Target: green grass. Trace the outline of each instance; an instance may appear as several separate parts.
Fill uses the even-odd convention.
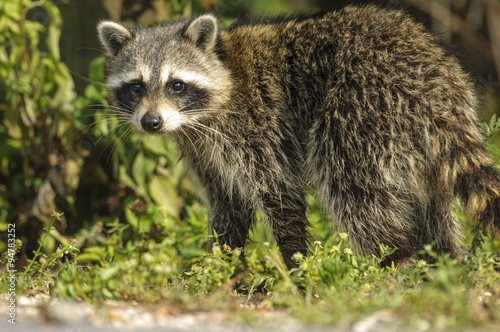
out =
[[[411,266],[380,268],[378,257],[365,257],[354,254],[349,247],[349,240],[344,233],[329,235],[331,223],[323,222],[323,216],[313,209],[309,212],[314,240],[307,257],[295,256],[301,267],[290,271],[285,269],[275,245],[261,226],[252,232],[252,241],[245,250],[246,265],[241,262],[241,249],[232,250],[226,246],[216,246],[210,255],[202,250],[206,244],[206,210],[200,206],[188,207],[185,219],[176,221],[140,201],[134,201],[126,208],[137,216],[137,222],[124,224],[114,220],[103,220],[47,256],[41,249],[61,214],[53,213],[53,223],[45,229],[39,242],[39,249],[23,270],[17,272],[17,294],[46,293],[53,297],[80,300],[98,305],[109,299],[126,302],[153,303],[173,303],[181,312],[221,310],[233,311],[234,316],[244,320],[259,321],[254,312],[240,308],[240,304],[254,304],[261,310],[284,310],[292,317],[308,325],[324,325],[351,324],[367,316],[381,312],[400,326],[444,328],[500,326],[500,244],[493,237],[476,234],[473,247],[460,263],[446,255],[437,255],[429,245],[424,251],[437,260],[432,264],[415,260]],[[8,292],[7,269],[1,273],[0,293]],[[157,220],[146,232],[142,231],[140,219]],[[85,237],[95,242],[80,249],[74,246]],[[391,248],[381,248],[382,257],[392,252]],[[7,263],[8,256],[6,252],[1,259]]]

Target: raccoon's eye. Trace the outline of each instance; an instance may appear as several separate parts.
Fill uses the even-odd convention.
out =
[[[178,93],[184,90],[185,84],[183,82],[179,81],[176,81],[172,83],[171,88],[172,92],[174,92]]]
[[[135,95],[137,96],[141,96],[144,94],[145,90],[144,85],[140,83],[130,83],[129,86],[130,91]]]

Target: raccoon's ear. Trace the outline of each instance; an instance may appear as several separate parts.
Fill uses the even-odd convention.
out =
[[[120,24],[114,22],[108,21],[104,21],[99,23],[97,28],[100,41],[106,50],[106,53],[110,56],[115,56],[133,37],[133,32],[126,27]]]
[[[182,35],[186,38],[192,42],[197,46],[203,49],[208,51],[212,50],[216,42],[217,32],[217,21],[215,17],[211,14],[207,14],[199,17],[191,21],[187,26],[184,31]]]

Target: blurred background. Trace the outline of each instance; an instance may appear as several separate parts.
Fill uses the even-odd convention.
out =
[[[90,0],[1,0],[0,8],[0,252],[6,251],[6,224],[15,223],[17,237],[23,241],[19,263],[37,246],[36,242],[44,226],[50,222],[52,211],[65,212],[62,221],[57,223],[44,250],[51,251],[58,244],[67,243],[68,238],[76,238],[78,246],[89,246],[99,241],[99,234],[107,223],[117,220],[130,224],[152,234],[160,233],[170,224],[183,224],[194,209],[203,210],[203,198],[195,180],[185,177],[179,154],[171,142],[156,138],[144,138],[131,135],[126,126],[106,111],[106,94],[103,84],[103,65],[102,50],[96,37],[96,24],[104,19],[145,24],[187,17],[207,12],[215,12],[223,26],[240,17],[258,17],[287,13],[300,13],[334,9],[354,1],[316,0]],[[465,69],[470,72],[482,101],[478,114],[481,120],[487,122],[500,111],[500,0],[389,0],[376,2],[393,9],[404,8],[431,29],[461,61]],[[127,207],[138,198],[148,204],[149,216],[138,226],[137,217]],[[199,223],[200,233],[204,234],[205,223]],[[498,149],[490,145],[492,153],[497,154]]]

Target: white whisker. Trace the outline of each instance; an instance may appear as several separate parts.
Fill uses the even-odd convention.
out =
[[[95,85],[102,86],[106,87],[106,84],[98,81],[93,80],[82,75],[76,72],[72,71],[71,72],[72,74],[81,79],[87,82]]]
[[[223,138],[225,140],[229,140],[229,137],[228,137],[223,133],[213,128],[203,124],[195,120],[191,123],[199,128],[201,128],[207,130],[207,131],[212,133]]]
[[[240,114],[237,112],[227,110],[215,109],[194,109],[192,110],[181,110],[180,112],[184,113],[185,114],[205,114],[203,113],[209,114],[213,113],[218,114]]]
[[[184,130],[182,127],[179,127],[179,131],[180,129],[186,138],[187,136],[187,138],[190,142],[193,147],[193,148],[195,151],[196,155],[198,155],[198,152],[196,146],[193,142],[189,136]]]

